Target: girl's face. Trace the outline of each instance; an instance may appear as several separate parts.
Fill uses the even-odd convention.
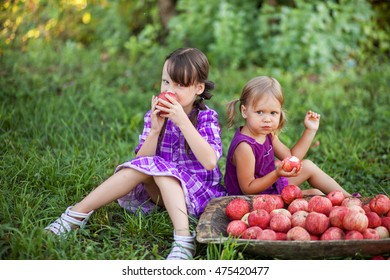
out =
[[[186,114],[190,114],[193,108],[193,104],[197,97],[199,95],[203,92],[205,87],[204,83],[198,83],[194,85],[186,86],[177,83],[172,80],[168,73],[167,68],[168,61],[166,61],[164,65],[162,73],[161,92],[166,91],[171,92],[175,94],[177,98],[177,100],[183,108]]]
[[[245,128],[248,133],[255,138],[264,136],[274,131],[278,128],[281,116],[282,109],[280,103],[275,97],[267,95],[263,97],[256,103],[252,105],[247,106],[241,105],[241,112],[243,117],[246,121]]]

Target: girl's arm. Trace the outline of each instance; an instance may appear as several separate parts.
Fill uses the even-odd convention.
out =
[[[165,118],[159,116],[159,110],[155,110],[155,108],[157,104],[158,98],[154,96],[152,97],[151,108],[152,106],[150,118],[151,126],[145,140],[142,144],[136,155],[137,157],[140,156],[152,156],[156,154],[156,151],[159,135],[164,123],[165,119]]]
[[[177,123],[177,125],[183,134],[191,150],[194,154],[197,159],[202,165],[205,169],[210,170],[214,169],[217,165],[218,159],[216,152],[211,146],[200,134],[193,125],[188,117],[183,117],[181,121]]]
[[[273,144],[274,150],[276,157],[282,160],[287,157],[293,155],[299,158],[299,159],[303,159],[309,149],[318,129],[319,125],[320,115],[309,110],[306,115],[304,121],[305,129],[302,135],[295,145],[290,149],[282,143],[276,135],[274,135],[272,140]]]
[[[166,96],[169,102],[161,102],[166,104],[166,108],[164,110],[165,115],[174,122],[175,125],[180,129],[190,148],[199,162],[201,163],[204,168],[208,170],[212,170],[217,167],[218,159],[217,153],[210,144],[199,132],[194,126],[191,122],[184,110],[182,106],[178,101],[170,96]],[[206,119],[208,120],[203,120],[211,130],[215,133],[212,127],[216,119]],[[157,111],[160,111],[163,107],[156,105]]]
[[[243,193],[247,195],[257,194],[265,190],[274,183],[276,182],[280,175],[279,176],[276,170],[275,170],[260,178],[255,179],[255,159],[253,151],[250,145],[246,142],[242,142],[237,146],[233,156],[233,163],[236,167],[237,176],[240,188]]]

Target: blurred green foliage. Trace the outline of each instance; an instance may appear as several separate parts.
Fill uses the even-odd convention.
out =
[[[162,26],[160,18],[160,12],[157,0],[132,1],[116,0],[111,1],[103,0],[35,0],[15,1],[5,0],[0,7],[0,55],[11,49],[28,50],[29,46],[37,41],[48,43],[59,42],[63,43],[70,42],[83,47],[100,49],[103,60],[119,53],[132,65],[140,64],[140,58],[145,58],[142,62],[159,57],[167,52],[161,48],[173,49],[184,45],[198,47],[206,53],[215,67],[237,69],[254,65],[277,68],[283,71],[323,73],[337,67],[361,65],[372,59],[387,60],[390,52],[390,5],[387,1],[345,0],[310,1],[306,0],[275,1],[193,0],[176,0],[176,15],[170,19],[168,26]]]

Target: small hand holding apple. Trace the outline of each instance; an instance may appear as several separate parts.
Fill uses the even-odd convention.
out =
[[[304,121],[304,126],[305,124],[306,129],[317,131],[319,127],[320,118],[320,114],[318,114],[312,111],[308,111],[306,114]]]
[[[286,158],[277,166],[276,167],[276,171],[278,176],[290,177],[294,177],[299,175],[301,170],[301,163],[300,159],[294,156],[290,156]]]

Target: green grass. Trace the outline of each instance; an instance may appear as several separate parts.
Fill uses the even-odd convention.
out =
[[[109,61],[102,61],[98,50],[88,49],[69,43],[62,46],[50,46],[36,43],[23,52],[7,50],[0,60],[0,259],[164,259],[169,252],[172,240],[172,226],[166,211],[155,211],[149,215],[135,215],[127,212],[114,203],[96,211],[85,229],[73,232],[64,240],[45,233],[43,228],[57,217],[70,205],[78,201],[111,174],[117,165],[134,157],[134,150],[143,122],[143,114],[149,107],[151,96],[158,91],[163,56],[159,54],[140,61],[135,65],[129,65],[124,57],[111,57]],[[236,72],[212,68],[211,79],[216,82],[217,87],[209,105],[219,111],[223,132],[224,155],[236,128],[226,129],[224,104],[233,98],[237,98],[244,83],[254,75],[274,75],[284,86],[289,123],[280,138],[289,145],[295,144],[303,130],[303,118],[306,110],[312,109],[321,113],[321,126],[316,138],[321,146],[310,149],[308,156],[343,185],[349,191],[368,196],[378,193],[390,194],[389,179],[389,109],[390,67],[387,63],[362,69],[354,69],[335,72],[313,81],[307,77],[300,77],[270,69],[251,68]],[[261,258],[241,253],[233,241],[222,245],[199,245],[196,259],[244,259]],[[224,172],[225,156],[219,164]],[[355,256],[359,259],[367,256]]]

